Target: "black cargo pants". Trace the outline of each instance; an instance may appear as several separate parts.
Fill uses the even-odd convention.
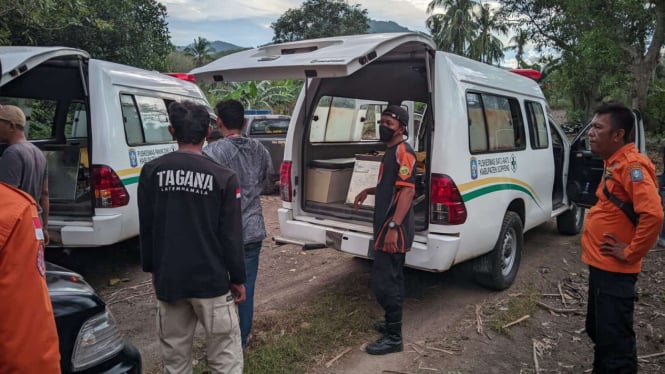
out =
[[[637,274],[626,274],[604,271],[594,267],[590,266],[590,270],[586,324],[587,333],[595,345],[594,352],[593,373],[614,373],[618,374],[637,373],[637,359],[636,340],[633,326],[634,304],[636,300],[636,288]]]
[[[372,289],[378,302],[384,310],[386,323],[402,322],[402,308],[404,300],[404,280],[403,269],[405,261],[405,253],[388,253],[380,251],[374,251],[374,260],[372,269],[371,280]]]

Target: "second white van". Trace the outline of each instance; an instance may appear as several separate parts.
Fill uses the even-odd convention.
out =
[[[52,246],[77,247],[94,247],[112,244],[137,236],[139,231],[136,192],[139,173],[143,164],[178,147],[167,129],[169,122],[167,107],[170,102],[188,100],[209,106],[205,97],[196,84],[155,72],[90,58],[84,50],[59,47],[0,47],[0,104],[12,104],[21,107],[27,116],[26,137],[43,151],[47,158],[50,201],[49,232]],[[6,146],[0,143],[0,155]]]

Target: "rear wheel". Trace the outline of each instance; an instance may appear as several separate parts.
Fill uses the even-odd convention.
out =
[[[560,234],[567,235],[575,235],[579,233],[582,229],[584,223],[585,213],[585,209],[580,207],[573,203],[573,208],[558,216],[557,217],[557,229]]]
[[[499,237],[492,251],[478,259],[474,270],[476,271],[476,281],[485,287],[497,290],[503,290],[511,286],[517,274],[519,268],[523,246],[523,229],[522,222],[518,214],[511,211],[507,211],[504,217]]]

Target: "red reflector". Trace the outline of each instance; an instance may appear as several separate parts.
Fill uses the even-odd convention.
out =
[[[105,165],[93,165],[92,172],[93,183],[95,192],[95,204],[97,208],[113,208],[127,205],[129,201],[129,195],[123,183],[113,169]]]
[[[292,162],[290,161],[285,161],[281,163],[280,172],[280,195],[282,200],[286,202],[291,202],[292,200],[291,170]]]
[[[195,76],[191,74],[181,73],[164,73],[167,75],[183,80],[191,82],[196,83],[196,81]]]
[[[431,223],[436,224],[451,225],[462,224],[466,221],[467,213],[463,199],[455,183],[449,176],[442,174],[432,174],[430,185],[430,219]]]
[[[521,75],[526,77],[537,81],[537,80],[541,79],[542,75],[543,74],[539,71],[534,69],[510,69],[509,71],[516,74]]]

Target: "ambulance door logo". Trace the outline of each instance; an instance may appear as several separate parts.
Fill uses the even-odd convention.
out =
[[[478,178],[478,166],[477,159],[474,157],[472,157],[470,161],[470,168],[471,178],[474,180]]]
[[[133,168],[138,166],[138,161],[136,152],[134,149],[130,149],[129,152],[129,158],[131,167],[133,167]]]

